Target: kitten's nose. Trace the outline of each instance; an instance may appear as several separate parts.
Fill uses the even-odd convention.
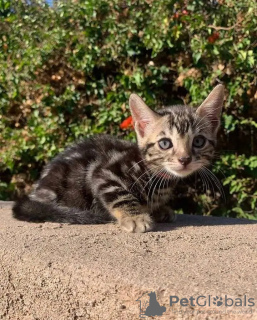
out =
[[[182,157],[177,160],[181,163],[181,164],[185,166],[189,164],[192,160],[192,157],[190,156],[186,157]]]

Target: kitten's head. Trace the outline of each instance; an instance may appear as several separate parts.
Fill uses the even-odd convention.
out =
[[[176,106],[166,107],[155,112],[148,107],[138,95],[132,94],[129,102],[139,146],[148,166],[153,173],[158,174],[167,178],[172,176],[183,177],[187,176],[205,166],[209,164],[214,154],[214,150],[216,143],[217,133],[220,123],[220,118],[224,97],[224,87],[221,85],[217,85],[202,104],[195,110],[188,106]]]

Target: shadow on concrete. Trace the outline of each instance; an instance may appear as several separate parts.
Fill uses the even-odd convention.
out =
[[[176,229],[180,227],[195,226],[207,226],[228,225],[243,225],[256,224],[257,226],[257,220],[252,220],[232,218],[221,217],[203,216],[192,215],[182,214],[178,214],[176,222],[172,223],[160,223],[156,224],[155,229],[153,232],[168,231]],[[8,208],[9,209],[12,207],[13,203],[12,201],[0,201],[0,209]]]
[[[207,216],[200,216],[194,215],[180,214],[182,215],[177,215],[177,219],[176,222],[172,223],[158,223],[156,226],[155,231],[169,231],[180,227],[191,226],[207,226],[228,225],[237,225],[256,224],[257,226],[257,220],[238,219],[236,218],[217,217]]]

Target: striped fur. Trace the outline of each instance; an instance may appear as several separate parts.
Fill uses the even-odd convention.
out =
[[[208,165],[213,155],[218,124],[212,125],[212,121],[215,117],[209,118],[210,112],[202,115],[202,110],[206,111],[203,104],[195,112],[192,108],[185,106],[179,106],[167,107],[155,112],[148,108],[138,96],[132,95],[130,101],[130,106],[134,121],[138,140],[138,144],[125,141],[106,135],[96,136],[76,143],[52,160],[43,171],[40,178],[29,195],[17,201],[12,209],[14,217],[21,220],[39,222],[44,221],[63,222],[80,224],[103,223],[110,221],[118,221],[121,227],[128,232],[144,232],[152,229],[154,221],[174,221],[174,215],[173,210],[166,205],[170,199],[178,178],[182,178],[200,169],[204,165]],[[204,136],[206,140],[205,147],[196,149],[192,145],[193,138],[200,135]],[[164,138],[172,140],[172,148],[165,150],[161,149],[159,141]],[[179,163],[180,156],[190,156],[191,162],[186,165]],[[210,102],[207,97],[208,110],[215,110],[209,108]]]

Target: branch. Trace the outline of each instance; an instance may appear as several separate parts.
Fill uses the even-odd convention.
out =
[[[225,27],[210,25],[207,26],[210,28],[212,28],[216,30],[232,30],[233,29],[238,25],[236,24],[230,27]]]

